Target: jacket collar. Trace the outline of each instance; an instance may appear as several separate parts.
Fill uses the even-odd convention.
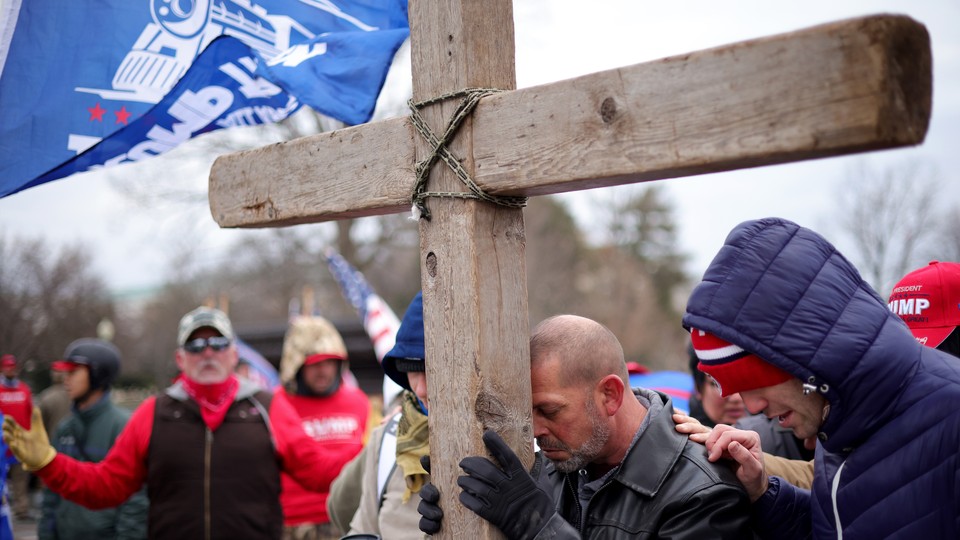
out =
[[[109,391],[107,391],[94,403],[88,408],[82,410],[77,407],[75,403],[71,405],[72,412],[80,418],[85,421],[98,416],[102,411],[110,406],[111,402],[111,395]]]
[[[652,403],[662,404],[662,407],[652,406],[648,409],[649,421],[644,431],[629,450],[615,475],[614,479],[631,489],[649,497],[655,496],[669,475],[680,456],[688,437],[677,432],[671,417],[672,403],[669,397],[664,393],[636,387],[633,391],[636,396],[643,396]]]
[[[233,402],[237,402],[250,397],[257,393],[262,388],[242,377],[238,377],[239,383],[239,387]],[[186,391],[183,386],[182,382],[178,381],[165,390],[166,394],[179,401],[189,401],[190,399]]]

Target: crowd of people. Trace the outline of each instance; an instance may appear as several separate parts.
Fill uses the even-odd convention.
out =
[[[106,340],[76,339],[51,369],[64,381],[39,395],[35,409],[30,389],[17,378],[17,358],[0,357],[0,408],[10,467],[8,498],[14,517],[27,511],[23,483],[32,472],[46,487],[37,528],[39,538],[254,538],[296,540],[334,539],[349,535],[405,540],[438,533],[454,505],[468,509],[512,539],[579,538],[960,538],[960,411],[951,405],[960,402],[960,263],[934,262],[903,277],[885,301],[824,237],[789,221],[774,218],[745,222],[733,230],[689,298],[681,324],[690,332],[690,364],[695,383],[688,414],[677,414],[667,393],[632,387],[618,337],[597,321],[565,313],[536,324],[530,337],[532,427],[537,446],[533,467],[526,467],[495,430],[482,434],[488,453],[460,460],[459,493],[441,493],[430,481],[429,414],[422,295],[416,295],[405,312],[392,350],[382,359],[385,374],[405,389],[396,402],[377,409],[347,377],[347,350],[335,327],[323,317],[298,317],[289,322],[279,366],[281,386],[266,390],[238,375],[237,337],[226,313],[206,306],[191,310],[180,320],[174,357],[180,375],[172,385],[129,412],[112,404],[110,391],[121,366],[121,352]]]

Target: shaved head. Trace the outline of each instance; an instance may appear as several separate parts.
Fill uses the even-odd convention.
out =
[[[547,361],[557,361],[562,380],[569,384],[591,384],[607,375],[614,374],[621,378],[625,386],[629,388],[628,374],[621,345],[615,335],[605,326],[590,319],[573,315],[559,315],[544,320],[533,329],[530,342],[531,367],[535,368]]]

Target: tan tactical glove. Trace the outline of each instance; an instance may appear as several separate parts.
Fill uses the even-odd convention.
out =
[[[40,410],[34,406],[32,414],[30,430],[25,430],[9,415],[5,416],[3,423],[3,439],[10,448],[12,452],[22,464],[23,468],[28,471],[36,471],[48,465],[55,457],[57,453],[51,445],[44,427]]]

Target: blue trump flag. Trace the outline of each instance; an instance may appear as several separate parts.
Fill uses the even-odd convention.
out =
[[[0,29],[0,197],[98,166],[109,166],[161,154],[194,135],[225,127],[276,122],[295,112],[303,104],[351,125],[369,120],[395,52],[409,34],[405,0],[194,0],[190,2],[170,2],[162,0],[94,0],[63,2],[56,0],[11,0]]]

